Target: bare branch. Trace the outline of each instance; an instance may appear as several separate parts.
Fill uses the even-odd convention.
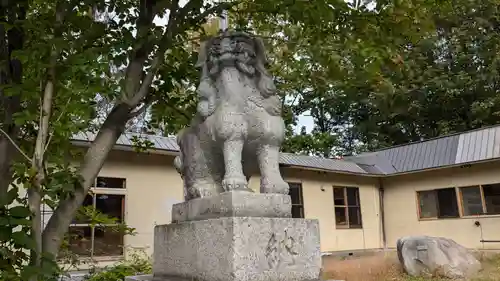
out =
[[[66,104],[61,112],[57,118],[56,117],[55,124],[57,124],[58,123],[65,113],[71,100],[71,98],[69,98]],[[47,150],[52,138],[54,134],[54,129],[49,135],[48,139],[46,142],[45,149],[44,147],[43,153],[44,155]]]
[[[160,67],[163,60],[164,54],[167,49],[172,46],[172,40],[173,34],[183,28],[176,26],[176,21],[182,21],[184,16],[188,12],[188,8],[193,0],[187,3],[178,13],[176,12],[178,5],[178,0],[173,1],[166,29],[161,41],[158,49],[149,69],[149,70],[144,78],[138,91],[132,98],[126,101],[127,104],[131,106],[136,106],[141,100],[145,98],[149,91],[150,86],[153,81],[155,75]],[[222,3],[206,10],[198,16],[193,19],[197,22],[200,21],[212,14],[229,8],[241,2],[236,1],[231,3]]]
[[[31,158],[24,152],[22,150],[14,141],[9,135],[9,134],[2,129],[0,127],[0,133],[4,134],[4,135],[11,143],[22,155],[27,161],[31,162]]]
[[[133,97],[125,101],[125,103],[132,107],[137,106],[141,100],[145,98],[149,91],[150,86],[152,83],[155,76],[163,61],[165,52],[171,44],[171,38],[173,37],[174,27],[177,15],[178,0],[174,0],[171,7],[167,26],[162,38],[155,56],[154,57],[150,67],[138,90]]]
[[[136,117],[139,116],[144,113],[151,104],[150,102],[145,102],[142,106],[134,111],[130,112],[129,117],[131,119]]]

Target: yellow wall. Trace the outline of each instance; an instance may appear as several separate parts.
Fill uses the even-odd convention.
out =
[[[337,251],[382,248],[378,190],[374,179],[345,175],[339,175],[293,169],[285,169],[284,176],[286,181],[302,183],[305,217],[319,219],[321,235],[321,251]],[[126,179],[126,191],[125,220],[127,225],[136,229],[137,235],[125,237],[125,244],[127,248],[144,249],[149,255],[153,251],[153,229],[156,224],[168,224],[171,220],[171,210],[172,204],[183,201],[182,181],[173,166],[173,156],[144,154],[114,151],[109,157],[99,175],[106,177],[118,177]],[[333,200],[333,186],[354,186],[360,188],[360,195],[363,229],[335,229],[335,222]],[[258,192],[260,179],[258,175],[251,178],[249,186]]]
[[[318,219],[320,225],[321,247],[322,252],[338,251],[372,249],[377,249],[382,248],[379,199],[378,190],[375,179],[354,176],[311,171],[307,171],[295,169],[283,169],[283,176],[286,182],[298,182],[302,183],[302,189],[304,205],[304,212],[305,218]],[[333,196],[333,186],[342,187],[348,186],[353,187],[359,187],[360,200],[362,221],[363,225],[363,229],[336,229]],[[250,186],[254,191],[259,191],[259,176],[253,176],[250,182]]]
[[[305,217],[319,220],[321,241],[321,250],[325,252],[334,251],[359,250],[366,249],[378,249],[382,247],[379,201],[378,188],[374,179],[348,175],[335,174],[319,172],[289,169],[284,171],[284,177],[286,181],[293,182],[302,182]],[[363,229],[336,229],[335,222],[333,195],[333,186],[342,187],[348,186],[353,187],[359,187],[360,203]]]
[[[172,165],[174,157],[165,155],[142,154],[131,152],[113,152],[106,162],[99,175],[105,177],[117,177],[126,179],[125,221],[128,226],[136,229],[137,234],[132,236],[126,236],[124,242],[126,247],[144,249],[150,255],[153,249],[153,234],[154,226],[158,224],[166,224],[171,222],[171,208],[173,204],[183,201],[182,180]]]
[[[491,249],[500,249],[500,243],[480,243],[480,240],[500,240],[500,216],[484,216],[472,218],[464,218],[425,220],[420,221],[418,217],[416,192],[422,190],[483,184],[500,183],[500,164],[496,163],[484,163],[462,168],[452,168],[387,178],[383,180],[385,191],[384,207],[385,213],[385,221],[388,246],[394,248],[398,237],[409,235],[420,235],[441,236],[453,239],[468,248]],[[481,227],[477,227],[473,224],[477,220],[481,223]]]
[[[378,187],[381,180],[374,178],[303,170],[288,168],[282,172],[286,181],[302,183],[305,217],[320,220],[321,251],[346,251],[368,249],[378,249],[383,247],[379,194]],[[385,189],[384,211],[387,242],[389,247],[395,247],[396,240],[401,236],[422,234],[449,237],[470,248],[491,248],[500,249],[500,243],[482,244],[478,241],[482,239],[491,240],[500,239],[500,216],[479,217],[482,228],[474,226],[475,218],[448,219],[419,221],[417,213],[416,191],[421,190],[476,184],[500,183],[500,164],[488,164],[478,164],[468,168],[456,168],[385,178],[381,181]],[[183,201],[182,180],[173,167],[173,156],[117,151],[113,151],[99,174],[105,177],[120,177],[126,179],[126,195],[125,218],[127,225],[136,229],[137,235],[125,237],[125,248],[144,249],[150,255],[153,250],[153,230],[155,225],[171,223],[171,205]],[[334,211],[333,186],[346,186],[359,187],[363,229],[336,229]],[[260,177],[255,175],[250,181],[249,186],[258,192]]]

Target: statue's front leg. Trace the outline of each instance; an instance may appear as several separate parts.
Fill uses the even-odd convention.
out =
[[[243,150],[244,142],[243,140],[226,140],[223,145],[223,153],[224,157],[225,173],[224,178],[222,182],[223,187],[226,191],[239,190],[250,191],[248,188],[248,183],[243,173],[242,160],[242,154]]]
[[[263,144],[259,146],[257,153],[261,178],[260,188],[261,193],[269,193],[288,194],[289,190],[289,185],[283,179],[280,172],[279,167],[279,147],[277,146],[267,144]]]

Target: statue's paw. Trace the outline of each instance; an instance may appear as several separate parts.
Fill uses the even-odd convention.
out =
[[[250,191],[248,188],[248,184],[247,180],[243,177],[241,178],[224,178],[222,182],[222,185],[225,191],[240,190]]]
[[[200,195],[197,197],[209,197],[217,195],[219,193],[216,188],[216,186],[211,184],[206,184],[208,185],[199,186],[197,189],[197,193]]]
[[[261,179],[261,192],[265,193],[284,194],[288,194],[289,192],[289,184],[282,179],[272,180],[267,180],[263,179],[262,181]]]

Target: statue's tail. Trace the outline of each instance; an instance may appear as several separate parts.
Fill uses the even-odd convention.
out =
[[[178,146],[179,146],[180,155],[176,156],[174,160],[174,166],[178,173],[182,175],[182,168],[183,164],[182,157],[182,141],[185,130],[186,129],[181,129],[183,130],[179,131],[176,137],[176,141]]]
[[[183,163],[181,158],[180,156],[176,156],[174,160],[174,166],[178,173],[182,175],[182,167]]]

